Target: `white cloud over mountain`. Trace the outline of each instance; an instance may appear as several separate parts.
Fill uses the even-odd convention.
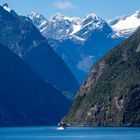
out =
[[[59,1],[57,2],[56,2],[53,4],[54,6],[55,7],[62,10],[67,9],[72,9],[78,7],[69,1]]]

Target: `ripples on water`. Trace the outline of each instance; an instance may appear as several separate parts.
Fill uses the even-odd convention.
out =
[[[56,127],[26,127],[24,128],[0,128],[0,140],[140,140],[140,128],[67,128],[66,130],[62,131],[58,131],[57,132]]]

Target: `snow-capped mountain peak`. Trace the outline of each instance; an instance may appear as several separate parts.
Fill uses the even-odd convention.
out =
[[[128,16],[118,16],[120,17],[116,17],[115,19],[109,21],[108,23],[112,26],[116,24],[121,20],[125,20],[127,17]]]
[[[108,25],[106,21],[105,21],[101,18],[95,14],[92,14],[92,13],[86,16],[86,17],[82,19],[82,22],[80,30],[77,32],[76,31],[76,35],[77,35],[82,38],[85,39],[87,39],[89,35],[93,32],[95,31],[93,30],[98,30],[102,29],[105,25]]]
[[[135,16],[139,19],[140,19],[140,9],[135,12]]]
[[[6,11],[11,12],[12,10],[8,5],[6,2],[4,5],[3,3],[3,7]]]
[[[63,14],[57,13],[54,15],[48,20],[41,15],[34,12],[28,15],[28,16],[32,21],[35,26],[41,31],[42,35],[43,35],[47,38],[57,39],[58,40],[64,38],[62,39],[69,37],[67,36],[72,35],[80,29],[82,21],[80,18],[76,17],[72,17],[64,16]],[[43,25],[42,27],[42,23],[44,23]],[[45,25],[47,26],[44,26]]]
[[[66,20],[74,23],[81,22],[83,21],[78,17],[69,17],[64,15],[60,13],[57,13],[53,15],[50,19],[51,20],[58,21],[62,20]]]
[[[44,29],[48,24],[48,20],[42,15],[36,12],[31,12],[33,13],[28,14],[28,16],[36,27],[40,30]]]
[[[51,20],[60,20],[64,19],[65,16],[63,14],[57,13],[55,14],[51,17]]]
[[[41,20],[42,18],[44,22],[44,17],[33,12],[28,16],[32,21],[35,26],[37,26],[41,32],[43,36],[47,37],[45,38],[50,38],[58,40],[63,39],[69,38],[73,38],[75,40],[79,39],[79,41],[84,40],[85,40],[89,33],[90,32],[95,29],[101,29],[104,25],[105,21],[98,16],[96,14],[92,13],[88,15],[84,18],[74,17],[69,17],[59,13],[54,14],[48,21],[46,18],[45,23],[47,20],[47,22],[46,26],[43,26],[43,28],[40,28],[41,23],[43,22]]]
[[[9,7],[7,3],[3,4],[2,7],[3,9],[11,14],[16,17],[18,16],[16,12],[10,7]]]
[[[30,19],[39,18],[46,18],[44,17],[40,14],[36,12],[33,12],[28,15],[28,16]]]
[[[135,13],[129,16],[128,16],[125,18],[119,21],[117,24],[113,25],[113,29],[114,28],[117,30],[132,29],[134,29],[138,27],[139,25],[140,27],[140,18],[137,17],[140,16],[140,11],[136,11]]]
[[[85,20],[89,19],[87,20],[92,20],[97,21],[101,19],[100,17],[93,13],[92,13],[88,15],[87,14],[86,18],[83,19]]]
[[[104,22],[103,21],[100,17],[93,13],[92,13],[88,15],[84,18],[83,19],[83,25],[85,25],[89,24],[87,25],[91,24],[95,24],[99,22],[102,23],[100,22]]]
[[[119,34],[120,34],[120,36],[128,37],[129,36],[140,26],[140,10],[139,10],[134,13],[128,16],[121,17],[116,19],[117,20],[113,20],[111,23],[110,21],[110,24],[115,31]]]

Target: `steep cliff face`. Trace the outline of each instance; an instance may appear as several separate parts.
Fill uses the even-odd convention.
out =
[[[140,126],[140,28],[131,37],[121,44],[116,47],[100,60],[92,69],[88,77],[80,89],[67,116],[62,120],[70,125],[83,126]]]
[[[19,126],[52,125],[56,125],[58,122],[67,112],[71,103],[68,99],[59,92],[52,86],[47,82],[44,81],[37,76],[30,68],[26,63],[15,54],[12,52],[6,47],[0,44],[0,127],[5,126]]]
[[[48,82],[53,85],[66,96],[69,94],[70,98],[71,97],[75,96],[75,94],[79,86],[76,79],[73,74],[68,67],[60,57],[53,50],[48,44],[47,40],[44,38],[34,25],[24,19],[24,18],[7,11],[2,7],[0,5],[0,43],[8,47],[11,51],[15,53],[27,63],[37,75],[38,75],[44,80]],[[60,81],[61,78],[61,83]]]

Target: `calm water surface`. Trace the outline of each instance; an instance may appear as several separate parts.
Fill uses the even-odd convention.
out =
[[[23,128],[0,128],[0,140],[140,140],[140,128],[68,128],[64,131],[58,131],[57,132],[56,127],[27,127]]]

